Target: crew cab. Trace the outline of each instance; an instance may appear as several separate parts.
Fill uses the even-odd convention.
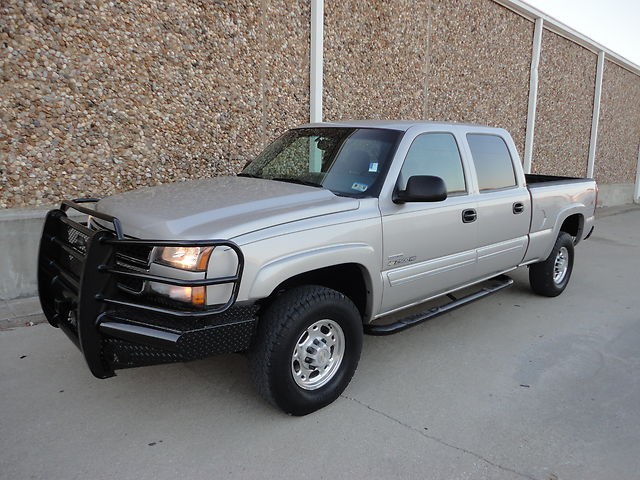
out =
[[[592,233],[598,186],[590,179],[524,174],[514,142],[506,130],[484,126],[418,121],[356,121],[304,125],[285,132],[236,175],[144,188],[103,198],[70,200],[48,213],[42,234],[39,261],[39,296],[48,322],[64,331],[81,350],[92,373],[99,378],[112,377],[117,369],[198,359],[224,352],[247,352],[256,388],[263,397],[289,414],[304,415],[335,401],[350,381],[360,358],[363,334],[384,335],[398,332],[511,285],[507,272],[527,265],[532,291],[553,298],[566,288],[572,272],[575,246]],[[435,299],[447,300],[418,313],[402,316],[402,311]]]

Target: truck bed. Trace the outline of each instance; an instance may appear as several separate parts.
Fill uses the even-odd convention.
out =
[[[585,181],[593,181],[589,178],[547,175],[537,174],[525,174],[525,178],[528,186],[532,188],[543,186],[563,184],[573,183],[577,183]]]
[[[525,175],[532,202],[532,214],[530,232],[530,242],[526,257],[524,262],[539,261],[544,260],[549,254],[562,225],[567,218],[574,216],[582,220],[577,220],[575,234],[577,243],[589,234],[593,226],[595,205],[597,201],[597,188],[595,180],[588,178],[581,178],[545,175],[527,174]]]

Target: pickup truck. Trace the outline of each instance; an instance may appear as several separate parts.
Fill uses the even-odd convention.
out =
[[[257,391],[268,401],[291,415],[305,415],[329,404],[341,394],[355,373],[365,334],[385,335],[401,331],[509,286],[513,282],[505,273],[527,265],[532,291],[552,298],[563,292],[571,278],[575,246],[592,233],[598,189],[594,180],[525,174],[513,141],[506,130],[481,126],[420,121],[355,121],[304,125],[285,132],[236,175],[149,187],[98,199],[65,201],[46,216],[39,252],[39,297],[49,323],[63,330],[80,349],[94,377],[109,378],[117,369],[198,359],[219,353],[246,352]],[[402,311],[436,300],[440,305],[402,316]]]

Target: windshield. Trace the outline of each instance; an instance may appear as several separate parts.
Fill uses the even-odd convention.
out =
[[[359,197],[368,196],[376,196],[379,192],[386,168],[394,152],[396,144],[401,132],[392,130],[360,128],[328,128],[307,128],[290,130],[271,144],[249,164],[244,169],[239,175],[297,183],[329,189],[336,194]]]

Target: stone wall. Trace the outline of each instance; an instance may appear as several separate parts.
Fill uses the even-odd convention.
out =
[[[542,38],[542,48],[539,69],[539,87],[532,170],[535,173],[572,176],[586,176],[587,168],[595,87],[595,80],[597,64],[597,55],[574,43],[556,34],[545,29]]]
[[[0,208],[50,204],[69,197],[105,195],[146,185],[235,172],[270,139],[287,127],[308,120],[310,1],[288,2],[277,0],[206,2],[150,0],[140,2],[5,0],[0,7],[0,121]]]
[[[522,157],[526,130],[530,65],[534,24],[490,0],[433,0],[433,16],[429,46],[430,60],[428,84],[427,115],[429,119],[476,123],[502,127],[510,131]]]
[[[364,2],[355,0],[325,1],[325,41],[324,116],[327,121],[358,118],[377,119],[423,119],[425,84],[427,29],[427,0],[398,0],[390,2]]]
[[[141,186],[236,172],[270,140],[289,127],[308,121],[309,109],[310,1],[259,0],[239,1],[145,0],[138,2],[112,2],[100,0],[4,0],[0,5],[0,208],[47,206],[69,197],[107,195]],[[533,23],[491,0],[398,0],[365,2],[325,1],[324,118],[328,120],[359,118],[448,120],[496,125],[509,129],[522,155],[526,126]],[[543,36],[533,170],[537,172],[585,176],[589,144],[597,55],[546,29]],[[608,61],[605,68],[596,174],[601,183],[633,183],[640,132],[640,77]]]
[[[595,168],[595,176],[598,182],[606,184],[633,183],[636,177],[637,158],[640,147],[640,82],[637,76],[606,60],[604,70],[596,161]]]

